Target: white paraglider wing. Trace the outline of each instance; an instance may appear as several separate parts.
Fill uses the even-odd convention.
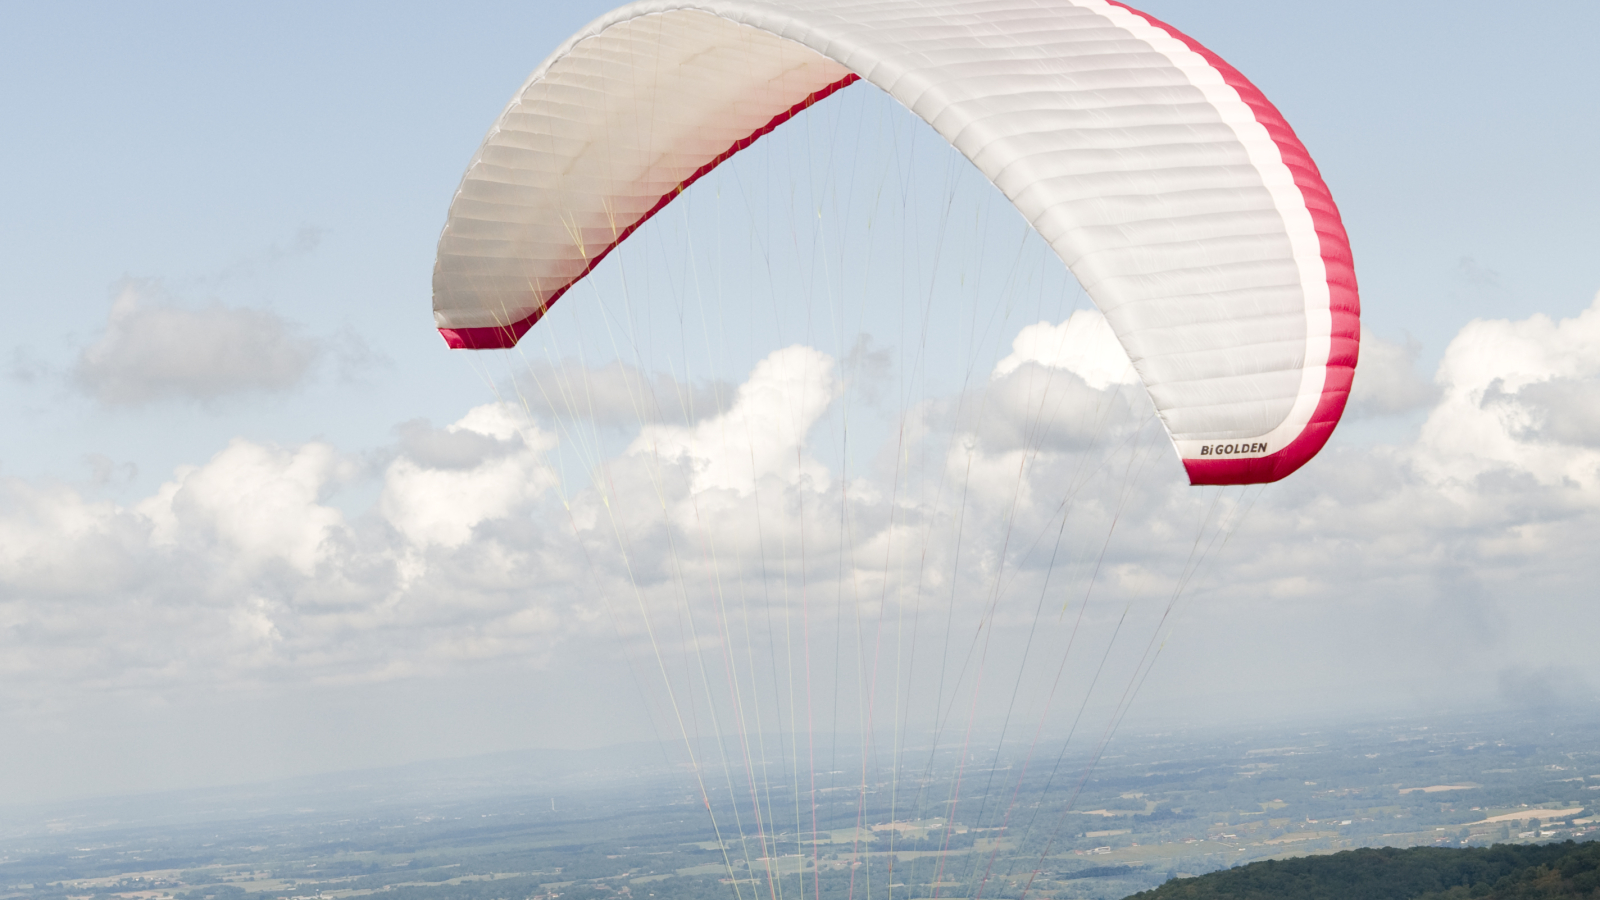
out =
[[[648,1],[619,8],[572,37],[534,72],[489,133],[458,189],[441,239],[434,277],[435,322],[452,347],[510,347],[567,291],[637,227],[702,175],[803,109],[860,79],[879,87],[931,125],[1003,192],[1073,272],[1123,344],[1196,485],[1275,482],[1319,452],[1341,415],[1356,361],[1360,311],[1348,244],[1335,204],[1303,145],[1262,93],[1218,57],[1169,26],[1110,0],[706,0],[695,2]]]

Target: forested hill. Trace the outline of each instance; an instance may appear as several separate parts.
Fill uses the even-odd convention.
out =
[[[1402,900],[1542,900],[1549,898],[1600,900],[1600,842],[1567,842],[1541,845],[1497,845],[1485,848],[1448,849],[1434,847],[1359,849],[1323,856],[1258,862],[1197,877],[1170,881],[1158,888],[1133,895],[1126,900]]]

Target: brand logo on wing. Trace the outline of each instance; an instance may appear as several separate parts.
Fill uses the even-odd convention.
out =
[[[1256,442],[1254,443],[1238,443],[1203,445],[1200,449],[1200,456],[1230,456],[1265,453],[1269,444],[1263,442]]]

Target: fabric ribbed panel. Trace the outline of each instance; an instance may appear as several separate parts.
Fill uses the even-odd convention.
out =
[[[636,226],[728,155],[857,77],[877,85],[929,123],[998,186],[1068,265],[1126,347],[1196,484],[1277,480],[1320,450],[1344,406],[1359,325],[1353,272],[1336,208],[1303,147],[1265,98],[1231,67],[1171,28],[1109,0],[905,0],[790,2],[786,0],[649,0],[622,8],[594,22],[556,51],[515,96],[475,157],[456,196],[440,244],[434,282],[436,323],[453,346],[508,346]]]

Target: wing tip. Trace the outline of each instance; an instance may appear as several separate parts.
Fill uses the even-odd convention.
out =
[[[1300,469],[1321,451],[1331,437],[1343,407],[1344,394],[1337,396],[1337,410],[1331,418],[1313,419],[1295,440],[1278,452],[1261,457],[1226,459],[1182,459],[1192,486],[1266,484],[1282,480]]]
[[[492,326],[475,328],[437,328],[450,349],[505,349],[515,346],[526,328],[518,330],[515,326]]]

